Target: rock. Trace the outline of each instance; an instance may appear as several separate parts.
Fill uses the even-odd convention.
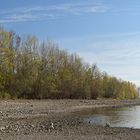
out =
[[[3,125],[2,127],[0,127],[1,132],[2,131],[6,129]]]
[[[51,127],[49,128],[54,129],[54,125],[51,121]]]
[[[105,126],[108,127],[110,127],[111,126],[109,122],[107,122]]]

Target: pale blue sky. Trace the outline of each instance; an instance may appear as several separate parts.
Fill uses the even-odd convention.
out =
[[[60,47],[69,51],[70,52],[75,52],[81,56],[86,61],[90,63],[97,63],[101,70],[107,72],[112,75],[116,76],[125,80],[128,80],[133,82],[140,86],[140,20],[140,0],[74,0],[10,0],[0,0],[0,24],[9,29],[9,30],[13,29],[14,30],[21,35],[27,34],[31,34],[35,35],[42,40],[44,40],[48,38],[53,40],[58,43]]]

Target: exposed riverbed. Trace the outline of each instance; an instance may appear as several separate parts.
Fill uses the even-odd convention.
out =
[[[135,105],[140,105],[140,100],[127,100],[123,101],[115,100],[105,100],[101,99],[99,100],[39,100],[16,100],[0,101],[0,138],[3,140],[19,140],[17,139],[24,140],[30,139],[39,140],[59,140],[57,139],[65,140],[69,140],[73,139],[78,140],[88,140],[92,139],[99,140],[116,140],[120,139],[127,140],[140,140],[140,129],[124,128],[116,127],[113,121],[113,115],[115,119],[119,118],[120,124],[125,124],[125,118],[121,123],[120,119],[124,118],[129,114],[133,115],[126,118],[130,118],[130,121],[137,120],[131,116],[139,117],[137,113],[131,112],[132,111],[139,109],[139,106],[132,107]],[[109,121],[113,127],[106,127],[102,124],[94,123],[97,122],[104,122]],[[52,122],[54,124],[54,128],[50,127]],[[126,126],[118,125],[124,127]],[[119,107],[123,107],[122,109]]]

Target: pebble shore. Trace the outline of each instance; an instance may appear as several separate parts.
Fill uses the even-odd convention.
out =
[[[96,140],[121,140],[119,139],[126,140],[140,140],[140,130],[131,128],[116,128],[101,126],[96,126],[88,124],[83,124],[80,117],[74,112],[84,109],[96,108],[117,107],[137,105],[140,105],[140,99],[134,100],[113,100],[109,99],[109,100],[100,99],[98,100],[14,100],[0,101],[0,139],[3,140],[28,140],[26,139],[33,140],[59,140],[57,139],[66,140],[91,140],[89,139]]]

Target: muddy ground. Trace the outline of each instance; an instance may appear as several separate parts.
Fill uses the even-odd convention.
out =
[[[140,99],[134,100],[108,100],[101,99],[97,100],[14,100],[0,101],[0,139],[3,140],[121,140],[119,139],[126,140],[140,140],[140,129],[124,128],[114,128],[102,126],[98,126],[89,124],[84,124],[81,117],[75,112],[85,109],[96,108],[117,107],[137,105],[140,105]]]

